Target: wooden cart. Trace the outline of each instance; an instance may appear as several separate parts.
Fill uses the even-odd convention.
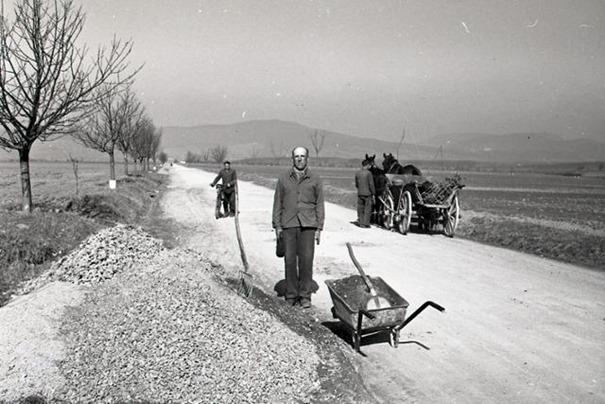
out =
[[[395,229],[403,234],[407,234],[413,220],[420,230],[431,231],[441,227],[446,236],[453,237],[459,221],[460,212],[458,192],[465,186],[461,184],[447,185],[430,183],[424,177],[415,175],[406,175],[386,174],[387,180],[387,185],[382,195],[378,197],[381,207],[382,216],[381,221],[383,226],[388,229]]]

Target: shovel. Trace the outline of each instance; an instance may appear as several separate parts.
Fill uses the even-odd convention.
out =
[[[251,281],[252,276],[249,272],[249,266],[246,254],[244,248],[243,240],[242,240],[239,221],[239,191],[236,183],[235,190],[235,220],[236,235],[240,251],[240,255],[244,269],[243,271],[240,271],[240,282],[238,290],[238,293],[246,297],[251,297],[253,289],[253,285]]]
[[[365,273],[363,269],[360,264],[355,257],[353,251],[351,244],[347,241],[346,245],[350,256],[352,260],[354,265],[361,275],[365,283],[368,288],[369,292],[372,297],[367,303],[366,310],[373,310],[391,307],[390,303],[385,297],[379,296],[369,278]]]

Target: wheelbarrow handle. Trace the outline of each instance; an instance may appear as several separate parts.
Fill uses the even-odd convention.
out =
[[[398,330],[400,330],[413,320],[416,317],[424,310],[428,307],[432,307],[441,312],[445,312],[445,308],[438,304],[434,302],[430,301],[427,301],[424,303],[415,311],[400,325],[395,328]]]

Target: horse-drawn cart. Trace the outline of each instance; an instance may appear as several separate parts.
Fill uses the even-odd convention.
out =
[[[404,235],[408,232],[413,219],[420,230],[431,231],[441,227],[446,236],[453,237],[458,224],[460,212],[458,193],[464,186],[458,176],[448,178],[442,183],[436,183],[428,181],[423,177],[418,175],[394,174],[386,174],[387,182],[383,192],[377,199],[381,206],[377,209],[381,223],[387,229],[395,229]]]

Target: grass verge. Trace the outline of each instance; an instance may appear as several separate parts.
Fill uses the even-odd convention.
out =
[[[132,225],[139,225],[160,238],[167,240],[170,247],[170,232],[164,230],[168,224],[159,222],[159,219],[149,219],[157,216],[158,202],[165,187],[167,176],[153,173],[149,173],[143,176],[124,177],[118,181],[117,189],[112,191],[105,187],[95,187],[95,192],[71,198],[48,198],[29,215],[11,208],[0,211],[0,306],[6,303],[21,282],[34,278],[48,268],[53,260],[67,254],[79,245],[85,238],[103,228],[119,222]]]

